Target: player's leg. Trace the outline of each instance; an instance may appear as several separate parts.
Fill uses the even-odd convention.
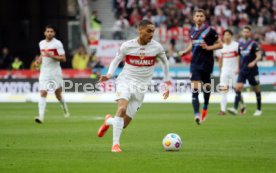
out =
[[[241,92],[243,88],[244,83],[246,82],[247,76],[244,74],[240,72],[238,76],[237,83],[235,87],[235,90],[236,94],[234,102],[234,106],[233,108],[229,108],[228,111],[230,113],[233,115],[235,115],[239,112],[237,111],[239,103],[241,99]]]
[[[43,123],[45,115],[46,104],[47,90],[40,90],[40,97],[38,103],[39,112],[39,116],[35,118],[35,122],[39,123]]]
[[[221,85],[219,89],[221,94],[221,101],[220,105],[221,109],[219,113],[218,111],[218,115],[225,115],[227,103],[227,98],[228,86],[224,85]]]
[[[202,77],[203,85],[202,89],[204,98],[204,103],[203,108],[201,114],[201,120],[204,121],[206,119],[208,112],[209,101],[211,93],[211,74],[206,72],[204,73],[202,73]]]
[[[120,136],[122,132],[122,129],[127,127],[136,114],[139,109],[140,108],[143,101],[144,95],[144,93],[136,92],[134,93],[132,93],[130,99],[129,97],[129,101],[123,99],[118,101],[118,108],[117,113],[114,119],[113,126],[113,141],[112,152],[119,152],[123,151],[120,149]]]
[[[130,99],[127,107],[126,114],[124,118],[124,128],[126,128],[135,116],[137,112],[140,108],[142,104],[144,99],[144,94],[146,93],[140,92],[136,92],[132,94],[132,98]]]
[[[243,88],[243,83],[239,82],[236,84],[235,90],[236,94],[234,104],[234,108],[229,108],[228,110],[232,115],[236,115],[238,113],[237,109],[238,111],[238,105],[241,99],[241,92]]]
[[[126,112],[128,104],[128,100],[124,99],[120,99],[116,102],[118,103],[118,108],[116,114],[114,118],[113,127],[113,139],[112,152],[121,152],[120,145],[120,138],[124,125],[124,117],[126,116]]]
[[[239,102],[241,106],[240,107],[240,114],[243,115],[246,113],[246,107],[242,93],[241,92],[240,102]],[[236,86],[238,78],[238,74],[237,76],[234,72],[234,74],[232,74],[232,86]],[[235,91],[235,88],[234,89]]]
[[[113,115],[107,114],[105,118],[105,120],[103,124],[99,129],[98,133],[98,137],[103,137],[106,132],[109,128],[109,127],[114,125],[114,118],[116,118],[111,116]],[[124,117],[124,127],[122,128],[126,128],[128,126],[132,119],[130,116],[126,114]]]
[[[259,84],[259,78],[258,74],[254,75],[250,75],[248,78],[249,83],[252,87],[253,85],[253,89],[256,95],[257,107],[257,109],[253,115],[256,116],[260,116],[262,114],[261,105],[261,90]]]
[[[218,115],[225,115],[227,103],[227,99],[228,85],[228,77],[226,73],[222,72],[220,78],[219,90],[221,94],[221,101],[220,106],[221,108],[219,112],[218,111]]]
[[[241,94],[240,102],[241,106],[240,110],[240,114],[243,115],[246,113],[246,105],[244,101],[243,95]]]
[[[254,91],[256,95],[257,105],[257,109],[255,113],[254,112],[254,116],[260,116],[262,114],[261,105],[262,105],[261,100],[261,93],[260,86],[259,85],[255,85],[253,88]]]
[[[60,103],[62,109],[64,113],[64,117],[66,118],[70,116],[70,115],[67,104],[66,103],[62,94],[62,89],[61,87],[55,90],[55,95],[57,99]]]
[[[111,126],[109,125],[113,126],[114,120],[114,119],[109,113],[106,117],[106,125]],[[124,128],[123,126],[124,130],[130,123],[132,119],[131,117],[130,119],[130,116],[126,114],[124,117]]]
[[[192,104],[194,112],[194,118],[195,122],[199,125],[201,120],[200,118],[200,114],[199,110],[200,106],[198,95],[199,97],[199,92],[201,88],[201,83],[203,82],[194,80],[192,81],[191,81],[192,97]]]
[[[117,120],[116,116],[119,116],[123,118],[124,120],[123,124],[127,124],[131,121],[126,117],[125,113],[128,105],[128,102],[131,98],[131,94],[129,89],[129,85],[123,80],[121,79],[117,81],[116,101],[118,105],[117,111],[115,116],[113,118],[110,114],[106,115],[104,123],[101,126],[98,131],[98,137],[103,137],[111,125],[114,126],[115,122],[115,117]],[[123,111],[123,115],[122,113]]]

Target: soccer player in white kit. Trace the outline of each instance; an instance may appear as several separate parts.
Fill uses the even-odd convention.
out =
[[[239,57],[238,53],[239,49],[239,43],[233,40],[233,33],[231,30],[227,29],[223,32],[223,48],[216,51],[216,55],[219,59],[220,75],[220,91],[222,95],[221,105],[221,109],[218,113],[218,115],[225,115],[227,103],[227,93],[230,87],[234,88],[237,82],[237,76],[239,72]],[[243,102],[243,99],[241,99],[241,105],[242,103],[241,110],[241,114],[245,114],[245,106]]]
[[[39,82],[40,96],[38,104],[39,109],[39,113],[38,117],[35,117],[35,122],[39,123],[43,123],[45,114],[46,104],[46,98],[49,91],[54,91],[56,97],[60,103],[64,113],[64,117],[69,117],[69,113],[68,108],[66,104],[62,95],[62,88],[63,84],[62,75],[62,71],[60,66],[60,62],[66,62],[65,52],[63,48],[63,44],[55,38],[55,30],[53,26],[49,25],[46,26],[44,31],[45,39],[40,42],[39,46],[41,54],[39,59],[35,62],[38,67],[41,63],[40,75],[39,78]]]
[[[147,20],[142,20],[139,25],[138,28],[139,37],[132,40],[127,41],[122,44],[115,58],[111,63],[107,75],[100,76],[99,82],[103,82],[109,80],[120,62],[125,58],[125,65],[122,71],[119,75],[116,81],[116,99],[118,106],[116,114],[113,118],[108,113],[103,124],[99,129],[98,133],[98,137],[102,137],[111,125],[113,126],[113,139],[112,152],[122,152],[119,141],[123,128],[126,128],[130,122],[134,117],[136,113],[142,104],[144,97],[145,92],[152,78],[154,70],[154,66],[157,60],[161,61],[164,72],[164,79],[166,86],[165,91],[163,94],[164,99],[167,99],[169,95],[169,87],[170,83],[169,78],[169,67],[166,55],[161,44],[154,40],[152,40],[155,28],[154,24]]]

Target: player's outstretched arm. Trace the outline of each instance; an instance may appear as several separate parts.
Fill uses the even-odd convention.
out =
[[[163,98],[166,99],[169,97],[170,89],[171,81],[170,83],[169,76],[169,65],[165,52],[163,51],[163,47],[162,50],[158,56],[161,63],[162,63],[162,67],[164,72],[164,79],[166,86],[166,88],[163,94]]]
[[[180,51],[178,52],[180,56],[184,55],[188,53],[192,50],[192,45],[191,41],[190,41],[187,48],[183,51]]]
[[[99,80],[98,82],[104,82],[110,79],[113,74],[121,61],[122,61],[124,57],[123,50],[123,44],[120,48],[120,49],[117,53],[115,58],[114,58],[110,64],[107,74],[108,75],[102,75]]]

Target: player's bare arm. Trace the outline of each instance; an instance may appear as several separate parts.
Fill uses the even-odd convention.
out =
[[[192,42],[190,41],[187,48],[183,51],[179,51],[180,56],[181,55],[184,55],[188,53],[192,50]]]
[[[166,87],[165,85],[166,88],[163,94],[163,97],[165,101],[169,96],[170,94],[170,91],[171,81],[166,81],[165,83]]]
[[[99,80],[97,81],[100,83],[107,81],[111,78],[111,75],[109,74],[105,75],[100,76]]]
[[[121,49],[123,48],[120,48],[120,49],[117,53],[115,58],[114,58],[110,64],[107,74],[105,75],[100,76],[99,83],[107,81],[112,77],[112,75],[115,71],[119,64],[123,59],[124,58],[124,54],[123,54]]]
[[[36,60],[35,61],[35,68],[37,68],[41,65],[42,61],[42,56],[38,56],[40,57]]]
[[[202,48],[206,50],[210,50],[208,51],[220,49],[223,47],[223,44],[221,40],[219,39],[212,45],[205,45],[207,44],[202,45]]]
[[[165,91],[163,93],[163,97],[165,100],[169,97],[170,91],[171,81],[169,79],[169,65],[166,55],[164,51],[162,51],[158,56],[162,66],[164,74],[165,87]]]
[[[262,56],[261,55],[261,51],[257,51],[259,52],[256,52],[256,59],[250,63],[248,65],[249,68],[253,68],[260,59],[261,61]]]

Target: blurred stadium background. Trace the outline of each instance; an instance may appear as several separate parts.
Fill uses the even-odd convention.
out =
[[[242,26],[251,25],[254,31],[254,38],[261,46],[263,53],[263,60],[258,63],[260,71],[260,79],[263,93],[263,102],[268,103],[276,103],[276,68],[275,64],[276,58],[276,0],[208,0],[204,1],[196,0],[82,0],[20,0],[0,0],[0,46],[1,50],[0,61],[0,102],[17,102],[36,101],[39,96],[38,91],[38,80],[39,70],[35,69],[33,63],[39,53],[38,42],[43,39],[44,25],[53,24],[57,29],[57,38],[63,42],[67,57],[67,62],[62,64],[64,78],[69,81],[82,84],[95,83],[100,74],[105,74],[108,66],[123,41],[136,37],[136,25],[143,19],[148,19],[156,24],[155,38],[165,47],[171,67],[170,72],[173,79],[172,97],[168,100],[172,102],[189,102],[189,65],[192,55],[179,56],[177,52],[184,49],[189,40],[188,32],[192,22],[192,12],[197,8],[202,8],[206,10],[208,15],[208,22],[221,34],[227,27],[234,31],[236,40],[242,39],[240,33]],[[112,102],[114,91],[114,79],[102,86],[102,92],[85,94],[82,87],[74,86],[66,91],[66,100],[70,102]],[[146,97],[145,102],[160,102],[160,96],[155,94],[156,88]],[[155,68],[154,81],[157,86],[161,84],[162,72],[161,67]],[[247,86],[245,96],[246,102],[255,102],[255,97]],[[219,74],[217,63],[213,73],[216,84],[218,82]],[[187,85],[181,93],[177,89],[178,82],[182,82]],[[219,102],[220,98],[218,94],[213,94],[211,102]],[[117,75],[123,66],[123,61],[116,73]],[[48,101],[55,101],[55,98],[50,96]],[[79,93],[73,92],[77,89]]]

